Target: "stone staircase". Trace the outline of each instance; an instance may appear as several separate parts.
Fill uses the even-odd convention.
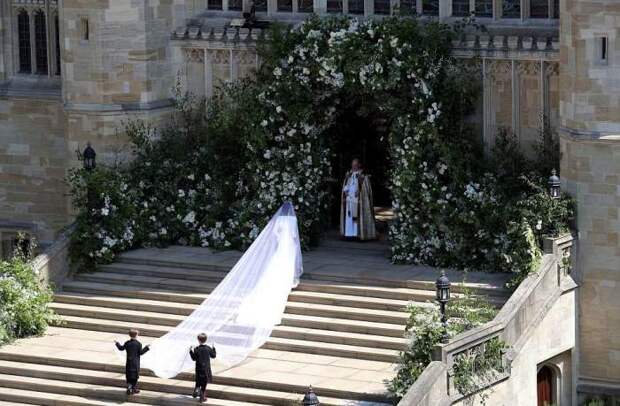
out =
[[[409,269],[407,277],[402,276],[403,268],[388,265],[385,256],[385,246],[377,244],[341,247],[335,242],[305,256],[305,273],[300,286],[291,293],[281,325],[276,327],[267,343],[242,364],[229,369],[215,363],[215,381],[208,389],[210,405],[298,405],[308,385],[313,385],[323,405],[386,405],[391,403],[384,389],[384,381],[392,377],[399,352],[407,346],[403,333],[408,316],[405,310],[408,303],[427,307],[434,296],[433,281],[436,271]],[[224,276],[239,255],[235,253],[211,253],[207,250],[177,247],[164,250],[139,250],[125,254],[116,263],[101,267],[100,272],[78,275],[65,283],[51,307],[63,318],[63,325],[51,328],[45,337],[22,340],[13,345],[0,348],[0,402],[48,405],[150,404],[155,405],[184,405],[197,403],[190,397],[193,375],[184,372],[174,379],[159,379],[145,370],[140,381],[141,393],[128,399],[124,392],[124,366],[114,357],[111,340],[123,338],[129,328],[139,328],[144,344],[162,335],[177,324],[199,304]],[[482,281],[471,286],[491,294],[491,300],[500,305],[507,297],[498,282]],[[345,268],[351,258],[357,258],[370,267],[384,270],[369,274],[359,262],[356,273]]]

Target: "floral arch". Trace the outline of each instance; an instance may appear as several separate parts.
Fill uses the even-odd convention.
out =
[[[248,246],[284,200],[294,202],[300,221],[300,233],[307,246],[320,236],[328,214],[330,161],[334,143],[329,133],[351,99],[377,110],[387,120],[390,162],[389,184],[397,217],[390,228],[393,261],[525,275],[537,266],[543,234],[556,234],[565,229],[573,208],[567,198],[555,204],[538,185],[546,167],[529,177],[523,176],[529,168],[509,141],[501,146],[500,159],[483,157],[479,140],[465,122],[479,93],[479,72],[474,65],[451,58],[452,41],[458,33],[454,26],[411,18],[390,17],[379,21],[312,17],[294,29],[276,26],[259,48],[262,64],[255,77],[223,87],[207,105],[188,94],[177,96],[177,112],[163,128],[153,129],[143,122],[130,122],[124,127],[135,152],[133,161],[113,168],[100,166],[94,172],[74,171],[70,178],[76,207],[81,208],[70,252],[74,260],[94,263],[111,261],[116,253],[135,246],[178,243],[223,248]],[[546,158],[538,161],[551,166],[554,161]]]

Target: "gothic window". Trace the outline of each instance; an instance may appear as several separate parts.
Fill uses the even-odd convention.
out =
[[[208,9],[213,10],[222,10],[222,0],[208,0],[208,4],[207,5]]]
[[[390,0],[374,0],[374,13],[377,14],[389,15],[390,13]]]
[[[553,0],[553,18],[558,19],[559,19],[560,13],[560,0]]]
[[[313,12],[314,10],[313,0],[297,0],[299,1],[298,6],[298,11],[301,12]]]
[[[470,14],[470,9],[469,0],[452,0],[452,15],[454,16],[458,16],[462,17],[467,16]]]
[[[502,5],[502,18],[520,18],[521,14],[520,3],[521,0],[503,0]]]
[[[30,19],[28,14],[25,10],[21,10],[18,15],[18,36],[19,58],[19,71],[22,73],[31,73],[32,68],[31,59],[30,25]]]
[[[475,3],[475,15],[478,17],[492,17],[493,15],[493,0],[476,0]]]
[[[364,0],[348,0],[348,10],[349,14],[364,14]]]
[[[45,14],[42,10],[38,10],[35,14],[34,18],[35,26],[35,45],[36,67],[36,72],[39,74],[48,74],[48,54],[47,56],[48,44],[46,22],[46,18]]]
[[[277,11],[282,12],[292,12],[292,0],[277,0]]]
[[[55,44],[56,66],[56,75],[60,75],[61,71],[61,62],[60,47],[59,28],[60,30],[59,23],[59,19],[58,15],[55,15],[54,21],[55,31]]]
[[[548,18],[549,14],[548,10],[549,4],[548,0],[530,0],[530,18]]]
[[[327,0],[327,12],[334,13],[340,13],[343,11],[342,4],[342,0]]]
[[[228,9],[234,11],[241,11],[242,9],[242,0],[229,0],[228,5]]]
[[[81,38],[83,41],[89,41],[90,35],[90,31],[89,22],[88,18],[84,17],[83,16],[80,20],[80,24]]]
[[[403,14],[414,14],[417,12],[416,7],[416,0],[401,0],[400,3],[400,12]]]
[[[439,14],[439,0],[422,0],[422,14],[425,15],[434,16],[438,16]]]
[[[267,0],[254,0],[255,11],[260,12],[266,12],[267,10]]]

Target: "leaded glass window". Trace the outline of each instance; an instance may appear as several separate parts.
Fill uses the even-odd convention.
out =
[[[549,14],[548,10],[549,4],[548,0],[530,0],[530,18],[548,18]]]
[[[502,5],[502,18],[520,18],[521,16],[520,4],[520,0],[503,0]]]
[[[400,3],[400,12],[403,14],[414,14],[417,12],[416,5],[416,0],[401,0]]]
[[[374,13],[376,14],[389,15],[390,13],[390,0],[374,0]]]
[[[560,0],[554,0],[554,2],[553,18],[559,19],[560,13]]]
[[[299,1],[298,6],[298,11],[301,12],[313,12],[314,10],[313,0],[297,0]]]
[[[48,74],[48,61],[47,48],[48,44],[47,39],[46,18],[45,14],[41,9],[35,13],[34,21],[35,23],[35,44],[36,66],[36,72],[39,74]]]
[[[56,75],[60,75],[61,73],[61,64],[60,45],[59,28],[60,30],[59,23],[59,19],[57,14],[54,19],[55,33],[55,43],[56,65]]]
[[[493,17],[493,0],[476,0],[475,3],[475,15],[478,17]]]
[[[438,16],[439,14],[439,0],[421,0],[423,1],[422,6],[422,14],[425,15]]]
[[[292,12],[292,0],[277,0],[277,11],[282,12]]]
[[[351,14],[364,14],[364,0],[348,0],[348,13]]]
[[[242,9],[242,0],[229,0],[228,3],[228,9],[234,11],[241,11]]]
[[[30,27],[30,19],[28,14],[25,10],[21,10],[18,15],[18,29],[19,63],[19,69],[21,73],[31,73],[32,69],[31,56]]]
[[[208,9],[213,10],[222,10],[222,0],[208,0],[207,5]]]
[[[462,16],[460,17],[468,16],[470,13],[470,9],[469,0],[452,0],[452,15],[455,16]]]
[[[332,13],[342,13],[343,9],[342,4],[342,0],[327,0],[327,12]]]
[[[266,12],[267,10],[267,0],[255,0],[254,3],[254,7],[255,11],[260,12]]]

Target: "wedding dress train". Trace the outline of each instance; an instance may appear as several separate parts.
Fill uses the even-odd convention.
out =
[[[203,332],[208,335],[208,343],[217,348],[218,361],[228,366],[233,366],[243,361],[248,355],[266,342],[275,326],[280,323],[291,289],[296,286],[303,271],[297,220],[293,206],[286,202],[276,213],[253,243],[223,280],[211,293],[205,301],[175,328],[151,344],[151,350],[142,357],[142,366],[150,369],[159,377],[170,378],[193,367],[193,362],[189,356],[189,347],[196,344],[196,335]]]

